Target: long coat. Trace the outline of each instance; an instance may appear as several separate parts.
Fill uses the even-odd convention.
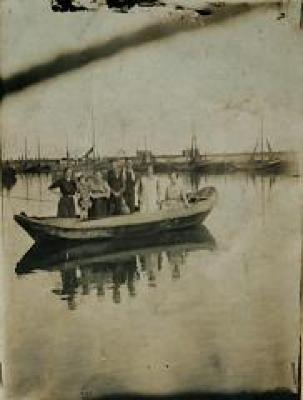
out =
[[[72,218],[76,216],[75,204],[73,196],[75,195],[77,188],[76,182],[73,180],[67,180],[66,178],[62,178],[50,184],[49,189],[59,188],[61,193],[61,197],[59,201],[58,206],[57,216],[61,218]]]
[[[121,214],[122,212],[123,195],[125,190],[125,183],[123,175],[123,173],[119,171],[118,176],[113,170],[109,170],[108,175],[108,184],[111,190],[109,205],[109,210],[110,214],[117,215]],[[112,192],[117,192],[121,194],[119,196],[115,196]]]
[[[135,175],[133,171],[125,171],[125,178],[124,176],[125,182],[125,189],[124,196],[126,203],[129,208],[129,209],[132,214],[135,210],[135,195],[136,183],[136,179]]]

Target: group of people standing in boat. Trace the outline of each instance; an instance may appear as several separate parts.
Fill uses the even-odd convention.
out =
[[[63,218],[75,218],[79,213],[81,220],[102,218],[111,215],[124,215],[133,213],[137,211],[148,214],[164,208],[172,208],[182,205],[188,206],[186,193],[183,186],[180,182],[176,173],[172,173],[164,192],[164,197],[161,193],[159,180],[154,174],[152,164],[148,165],[147,174],[140,177],[134,172],[133,165],[131,160],[113,160],[105,178],[103,174],[100,170],[96,170],[92,176],[87,176],[81,173],[74,173],[71,167],[67,167],[64,171],[63,177],[54,181],[49,187],[49,189],[59,189],[61,194],[58,206],[57,216]]]

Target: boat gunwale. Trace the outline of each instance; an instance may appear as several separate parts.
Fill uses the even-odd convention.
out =
[[[15,215],[15,218],[20,219],[36,226],[48,228],[53,228],[63,230],[86,231],[98,229],[116,228],[130,226],[137,226],[152,223],[160,223],[167,220],[179,218],[185,218],[205,212],[210,211],[216,200],[216,192],[212,192],[207,198],[199,200],[197,203],[194,203],[188,207],[180,207],[169,210],[160,210],[156,212],[148,214],[135,213],[133,214],[106,217],[101,219],[96,219],[81,221],[75,218],[42,217],[34,217],[21,214]],[[62,221],[65,225],[59,225]]]

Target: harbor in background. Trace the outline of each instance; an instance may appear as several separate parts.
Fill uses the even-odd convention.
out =
[[[154,154],[150,149],[137,150],[135,155],[120,154],[115,156],[109,156],[99,157],[95,144],[83,154],[77,157],[71,156],[69,150],[66,148],[66,156],[62,158],[54,158],[40,157],[40,142],[39,144],[37,156],[30,158],[27,155],[27,146],[25,141],[25,147],[24,154],[17,159],[4,160],[1,165],[3,179],[8,180],[18,174],[28,174],[51,173],[55,175],[60,174],[66,166],[70,166],[76,171],[80,171],[89,173],[95,169],[108,170],[111,161],[121,159],[128,159],[132,160],[135,171],[144,173],[148,165],[152,163],[156,173],[183,172],[194,172],[210,174],[219,174],[232,173],[240,171],[255,174],[266,173],[299,175],[297,161],[297,155],[295,151],[276,151],[272,149],[269,139],[266,139],[266,147],[262,136],[260,147],[258,142],[252,152],[219,153],[207,153],[200,150],[197,143],[197,138],[194,134],[191,138],[190,146],[182,151],[178,154]]]

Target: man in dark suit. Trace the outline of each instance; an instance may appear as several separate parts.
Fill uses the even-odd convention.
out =
[[[113,159],[111,168],[108,172],[108,184],[110,188],[110,199],[109,203],[110,207],[110,214],[115,215],[123,214],[122,213],[123,196],[125,191],[125,181],[123,171],[120,167],[118,161],[114,160]]]

